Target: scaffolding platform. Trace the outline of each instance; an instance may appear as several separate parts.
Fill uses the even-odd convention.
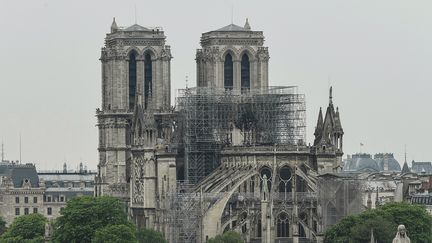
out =
[[[306,136],[306,107],[304,94],[298,94],[297,86],[277,86],[251,90],[237,90],[209,87],[200,87],[179,89],[177,99],[177,109],[180,115],[180,120],[184,132],[183,137],[183,142],[185,150],[185,179],[190,183],[195,184],[213,171],[220,163],[220,154],[224,147],[234,146],[232,136],[235,131],[243,135],[242,146],[273,145],[304,145]]]

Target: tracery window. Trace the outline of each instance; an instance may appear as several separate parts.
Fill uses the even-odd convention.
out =
[[[233,59],[231,55],[231,54],[228,53],[225,57],[224,66],[224,86],[226,90],[234,88],[233,87],[233,75],[234,77],[233,68]]]
[[[283,212],[279,214],[277,218],[277,237],[289,237],[289,222],[288,215],[284,212]]]
[[[136,66],[137,68],[136,59],[136,53],[134,52],[132,52],[129,57],[129,109],[132,110],[134,109],[135,101],[136,87],[137,73]]]
[[[241,61],[241,89],[244,90],[249,90],[250,88],[250,65],[249,58],[247,54],[243,54]]]
[[[278,190],[280,193],[284,193],[291,192],[292,190],[292,176],[291,169],[287,166],[283,166],[279,171],[279,186]]]
[[[144,105],[146,109],[148,104],[148,99],[151,94],[152,90],[152,63],[151,56],[148,52],[145,56],[144,61],[144,100],[145,104]]]

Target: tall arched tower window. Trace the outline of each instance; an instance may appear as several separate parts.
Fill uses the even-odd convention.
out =
[[[224,85],[225,89],[232,89],[233,87],[233,59],[231,55],[231,54],[228,53],[225,57],[224,66]]]
[[[145,56],[144,63],[144,103],[145,101],[144,107],[147,108],[148,100],[148,99],[151,94],[150,94],[152,91],[152,64],[151,55],[147,53]]]
[[[137,75],[137,71],[136,66],[137,68],[136,57],[136,53],[134,52],[132,52],[129,57],[129,109],[132,110],[134,109],[135,101],[136,87]]]
[[[249,90],[250,88],[250,65],[249,58],[247,54],[243,54],[241,61],[241,89],[244,90]]]

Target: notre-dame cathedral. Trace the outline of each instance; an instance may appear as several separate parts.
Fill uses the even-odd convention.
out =
[[[201,48],[196,51],[196,87],[179,90],[180,95],[174,107],[171,101],[171,47],[165,44],[166,36],[162,28],[148,28],[135,24],[129,27],[119,27],[114,19],[101,52],[102,74],[102,105],[97,111],[99,135],[99,159],[96,192],[97,196],[109,195],[120,198],[126,202],[130,219],[139,227],[146,227],[161,231],[170,242],[205,242],[209,239],[230,230],[240,233],[246,242],[322,242],[323,232],[326,225],[331,225],[337,202],[328,202],[324,206],[318,199],[319,177],[340,171],[343,152],[343,132],[338,109],[333,105],[331,88],[328,106],[324,113],[320,108],[312,145],[306,142],[305,95],[298,94],[295,86],[270,86],[268,73],[269,48],[264,45],[264,32],[253,30],[247,20],[243,27],[232,24],[219,29],[203,33],[200,40]]]

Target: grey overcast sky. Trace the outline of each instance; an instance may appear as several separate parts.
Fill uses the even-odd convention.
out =
[[[432,112],[430,106],[432,102],[432,0],[383,0],[269,1],[258,0],[180,1],[120,1],[94,0],[90,1],[32,0],[0,0],[0,139],[4,141],[6,159],[19,160],[19,133],[22,135],[22,161],[35,163],[39,169],[60,169],[65,161],[74,169],[81,160],[91,169],[95,169],[98,161],[95,109],[101,104],[101,84],[100,51],[114,15],[119,26],[129,26],[135,23],[134,5],[136,5],[138,25],[163,27],[172,50],[172,92],[185,86],[185,76],[189,75],[189,86],[195,85],[195,53],[201,33],[219,28],[231,23],[232,5],[234,24],[243,25],[247,16],[253,29],[263,31],[270,54],[270,84],[275,85],[299,85],[299,91],[307,95],[307,140],[311,143],[319,107],[328,105],[328,86],[333,85],[334,103],[340,108],[342,124],[345,132],[344,148],[346,155],[360,151],[359,142],[364,143],[363,153],[393,152],[398,160],[403,163],[405,143],[408,151],[408,160],[432,161]]]

